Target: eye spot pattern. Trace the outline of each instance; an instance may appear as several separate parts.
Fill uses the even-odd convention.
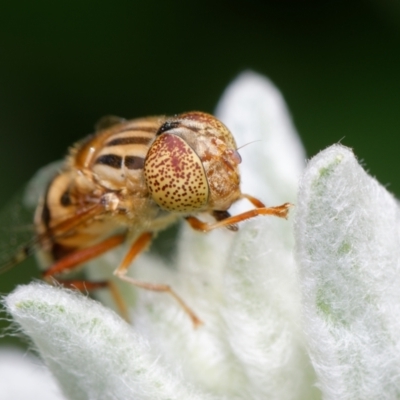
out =
[[[168,211],[183,212],[189,212],[198,211],[207,203],[209,194],[208,184],[204,169],[201,160],[191,147],[181,138],[173,134],[162,134],[157,138],[148,151],[145,162],[144,170],[147,186],[155,202],[162,208]]]

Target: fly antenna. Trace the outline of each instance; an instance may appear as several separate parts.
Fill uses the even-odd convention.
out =
[[[260,139],[257,140],[251,141],[240,146],[235,150],[239,150],[245,147],[250,144],[254,144],[252,143],[263,141]]]

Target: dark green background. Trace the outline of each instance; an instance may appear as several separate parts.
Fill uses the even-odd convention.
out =
[[[171,114],[194,109],[212,112],[223,89],[242,70],[250,68],[269,76],[283,92],[309,156],[338,141],[353,148],[368,170],[400,197],[400,179],[398,165],[400,113],[400,2],[387,0],[297,1],[236,1],[129,1],[117,0],[110,2],[89,0],[43,1],[1,2],[0,15],[0,204],[5,204],[12,195],[39,167],[63,156],[68,145],[91,131],[95,121],[105,113],[131,117],[163,113]],[[37,273],[33,263],[26,263],[0,277],[0,292],[7,293],[18,283],[28,282]]]

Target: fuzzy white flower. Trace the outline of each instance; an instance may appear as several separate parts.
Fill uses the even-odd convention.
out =
[[[151,282],[170,283],[205,323],[195,330],[188,317],[169,296],[136,289],[120,284],[130,308],[132,327],[109,309],[77,293],[37,283],[19,287],[5,299],[6,308],[27,335],[69,399],[272,399],[280,400],[345,399],[392,399],[400,397],[400,356],[399,351],[400,273],[400,215],[397,203],[377,182],[363,171],[350,151],[342,146],[334,146],[316,156],[304,171],[304,154],[280,93],[264,77],[248,72],[242,74],[226,91],[217,109],[217,115],[233,132],[239,146],[255,141],[241,150],[243,190],[271,205],[291,202],[297,205],[288,221],[272,217],[259,217],[242,223],[237,234],[223,229],[203,235],[182,223],[174,261],[168,262],[153,254],[142,254],[132,268],[132,275]],[[109,276],[122,255],[122,248],[91,263],[88,270],[92,277]],[[297,196],[298,183],[301,176],[301,186]]]

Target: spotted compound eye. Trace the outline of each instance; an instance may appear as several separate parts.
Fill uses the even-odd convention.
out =
[[[161,135],[154,141],[147,154],[144,166],[144,173],[148,188],[154,201],[162,208],[168,211],[175,212],[187,212],[200,211],[207,202],[209,195],[209,189],[206,175],[201,160],[192,148],[181,138],[173,134],[166,133]]]

